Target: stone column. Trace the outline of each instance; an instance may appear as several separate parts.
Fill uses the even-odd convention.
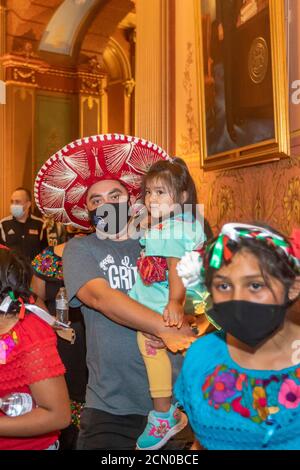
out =
[[[172,67],[172,27],[171,22],[172,12],[175,7],[174,0],[137,0],[136,5],[137,20],[136,37],[136,56],[135,129],[135,134],[161,145],[166,151],[171,151],[172,115],[175,111],[172,107],[170,88],[174,86]]]

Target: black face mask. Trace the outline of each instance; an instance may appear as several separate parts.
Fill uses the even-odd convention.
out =
[[[96,229],[97,235],[101,238],[107,238],[108,235],[114,235],[118,234],[124,230],[128,223],[130,219],[129,210],[129,201],[127,200],[126,202],[118,203],[108,203],[101,206],[89,212],[89,217],[92,224]]]
[[[215,304],[207,314],[208,318],[212,320],[211,322],[242,342],[253,348],[257,346],[272,335],[283,323],[287,307],[286,304],[281,305],[263,304],[245,301],[229,301]]]

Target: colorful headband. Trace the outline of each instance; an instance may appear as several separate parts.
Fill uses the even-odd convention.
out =
[[[288,261],[296,271],[300,271],[300,261],[297,257],[292,243],[288,243],[284,238],[268,229],[259,226],[237,223],[230,223],[223,226],[217,239],[207,247],[206,255],[211,252],[209,266],[215,269],[220,269],[223,260],[230,261],[234,253],[232,242],[238,244],[241,239],[244,238],[254,239],[266,242],[269,246],[279,250],[286,256]]]
[[[19,319],[24,319],[26,310],[26,306],[35,304],[35,300],[32,294],[28,300],[29,304],[25,304],[23,299],[20,297],[16,298],[14,292],[9,290],[8,294],[3,300],[0,305],[0,312],[2,312],[6,314],[9,310],[11,306],[12,303],[18,302],[18,307],[20,307],[20,310],[18,316]]]

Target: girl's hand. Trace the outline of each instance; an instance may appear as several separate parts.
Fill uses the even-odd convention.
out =
[[[182,304],[178,301],[174,300],[170,300],[163,312],[163,318],[166,325],[171,327],[173,326],[177,326],[177,328],[181,328],[181,327],[183,323],[184,313],[184,309]]]

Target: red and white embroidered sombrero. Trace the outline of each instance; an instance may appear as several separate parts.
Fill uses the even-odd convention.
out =
[[[90,224],[87,210],[85,206],[87,189],[94,183],[103,179],[119,180],[127,189],[129,193],[138,199],[140,195],[140,189],[143,175],[148,171],[152,164],[161,159],[172,160],[165,151],[158,146],[146,140],[135,137],[116,134],[105,134],[79,139],[67,145],[47,160],[38,173],[36,178],[34,191],[36,203],[41,212],[47,216],[52,216],[56,221],[77,226],[81,228],[89,228]]]

